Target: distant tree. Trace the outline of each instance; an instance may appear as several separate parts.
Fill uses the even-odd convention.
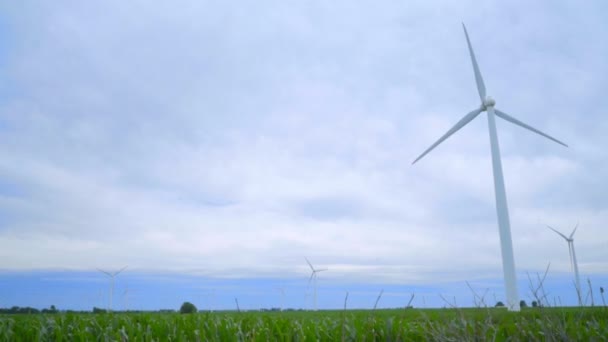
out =
[[[528,306],[526,302],[524,301],[526,300],[521,300],[520,303],[520,307],[523,308]]]
[[[49,309],[44,309],[43,308],[42,313],[53,314],[58,312],[58,311],[54,305],[51,305]]]
[[[94,307],[92,311],[93,313],[97,314],[102,313],[106,313],[107,311],[106,309],[102,309],[100,308]]]
[[[532,300],[532,307],[538,307],[538,302],[534,300],[533,302]]]
[[[495,304],[495,307],[503,307],[505,306],[503,302],[499,301]]]
[[[40,313],[40,310],[39,310],[35,308],[27,307],[22,307],[14,306],[9,309],[4,309],[3,311],[4,313],[15,314],[35,314]]]
[[[196,313],[197,311],[197,309],[195,305],[189,302],[184,302],[180,308],[180,312],[181,314],[185,314]]]

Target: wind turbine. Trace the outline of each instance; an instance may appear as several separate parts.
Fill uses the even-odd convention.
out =
[[[206,301],[208,308],[208,309],[210,312],[214,311],[215,304],[216,290],[215,288],[212,288],[206,292]]]
[[[464,22],[463,27],[474,71],[477,88],[481,102],[480,106],[466,115],[451,128],[445,134],[418,157],[414,160],[413,165],[441,143],[478,116],[483,111],[487,112],[493,170],[496,204],[503,268],[507,302],[507,306],[510,311],[520,311],[517,285],[508,210],[506,194],[495,122],[495,116],[536,133],[562,145],[568,147],[564,143],[526,124],[495,108],[495,100],[486,94],[486,89],[469,38]]]
[[[128,310],[128,304],[129,290],[127,286],[123,292],[123,309],[126,313]]]
[[[131,309],[132,310],[129,305],[131,304],[132,306],[132,301],[130,304],[130,299],[134,298],[133,297],[133,292],[135,292],[135,296],[137,296],[137,292],[139,292],[135,289],[136,290],[131,289],[127,284],[123,292],[123,309],[125,312]]]
[[[285,289],[282,287],[280,287],[275,290],[279,291],[280,295],[280,311],[283,311],[284,298],[285,294]]]
[[[547,225],[547,227],[562,237],[566,240],[568,244],[569,252],[571,267],[574,272],[575,278],[575,283],[577,294],[579,306],[583,306],[581,294],[580,280],[578,268],[575,251],[574,246],[574,242],[573,237],[578,227],[578,222],[569,237],[566,236],[552,227]]]
[[[317,308],[317,284],[318,272],[320,272],[328,270],[327,268],[317,269],[315,269],[308,259],[305,257],[306,261],[310,267],[312,272],[311,271],[311,276],[309,279],[308,286],[310,286],[311,281],[315,280],[314,281],[313,286],[313,292],[314,290],[313,297],[313,307],[316,312]]]
[[[109,311],[113,310],[112,309],[112,302],[114,289],[115,277],[120,273],[125,270],[128,266],[126,266],[121,269],[112,273],[98,268],[97,270],[105,274],[111,278],[110,288],[109,307]]]

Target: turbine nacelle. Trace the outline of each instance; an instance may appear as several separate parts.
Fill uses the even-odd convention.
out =
[[[482,104],[482,107],[484,110],[489,107],[494,107],[496,102],[495,101],[491,96],[487,96],[484,100]]]

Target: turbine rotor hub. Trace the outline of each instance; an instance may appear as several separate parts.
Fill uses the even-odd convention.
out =
[[[495,105],[495,101],[492,97],[488,96],[487,96],[483,102],[483,106],[486,108],[489,107],[493,107]]]

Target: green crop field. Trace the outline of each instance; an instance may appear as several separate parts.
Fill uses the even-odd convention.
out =
[[[322,311],[264,312],[222,312],[187,314],[171,313],[106,313],[102,314],[76,313],[0,315],[0,341],[326,341],[476,341],[480,340],[515,341],[608,341],[608,311],[605,307],[587,308],[528,308],[519,313],[512,313],[502,309],[418,309]]]

